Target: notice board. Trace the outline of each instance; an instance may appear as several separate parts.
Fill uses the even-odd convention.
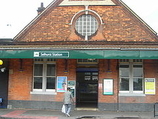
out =
[[[154,95],[155,93],[155,78],[145,78],[145,94],[149,94]]]
[[[113,89],[114,91],[113,84],[113,79],[103,79],[103,94],[106,95],[113,95],[114,93],[114,92]]]

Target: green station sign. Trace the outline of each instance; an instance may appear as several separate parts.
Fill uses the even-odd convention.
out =
[[[69,58],[69,52],[65,51],[34,51],[34,56],[32,57],[37,58]]]

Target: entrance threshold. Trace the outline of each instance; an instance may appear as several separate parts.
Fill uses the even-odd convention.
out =
[[[78,107],[74,109],[79,111],[81,110],[90,111],[98,111],[98,108],[94,108],[82,107]]]

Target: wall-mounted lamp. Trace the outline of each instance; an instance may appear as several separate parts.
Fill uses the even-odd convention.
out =
[[[0,60],[0,65],[3,65],[3,60]]]

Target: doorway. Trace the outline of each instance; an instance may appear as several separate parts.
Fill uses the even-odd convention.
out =
[[[0,108],[7,108],[8,102],[8,85],[9,75],[8,64],[9,64],[7,59],[3,59],[3,63],[4,64],[0,65],[0,98],[2,99],[2,103],[0,103]]]
[[[5,72],[1,72],[0,70],[0,98],[2,98],[2,104],[0,104],[0,108],[7,108],[8,100],[8,78],[9,72],[7,69]]]
[[[98,71],[94,71],[94,70],[92,71],[85,68],[83,71],[77,71],[76,90],[76,107],[79,108],[97,108],[98,104]]]

